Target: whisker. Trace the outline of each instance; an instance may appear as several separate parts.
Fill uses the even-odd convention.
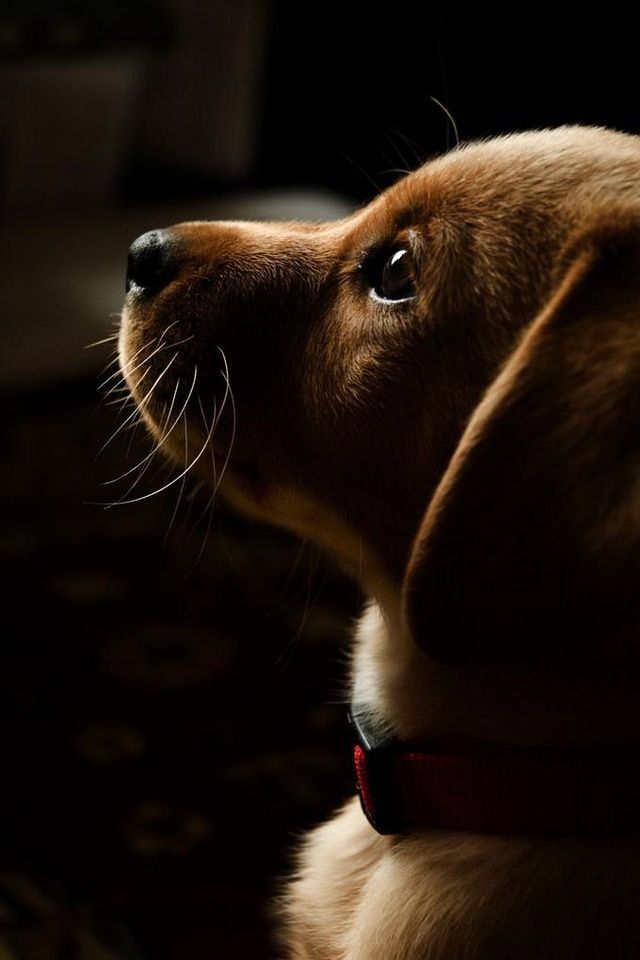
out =
[[[214,423],[206,436],[201,448],[197,455],[180,474],[164,485],[156,490],[137,498],[129,500],[122,500],[115,503],[103,505],[105,507],[135,503],[149,498],[163,492],[180,481],[186,474],[190,472],[203,455],[211,439],[215,425]],[[194,372],[197,376],[197,365]]]
[[[214,446],[211,443],[212,474],[213,472],[213,492],[206,502],[205,506],[197,518],[194,524],[195,529],[199,526],[208,510],[215,499],[217,474],[216,467]],[[200,397],[198,397],[198,403],[205,430],[210,429],[206,418]],[[216,414],[216,402],[214,397],[214,411],[212,425],[215,429],[219,418]]]
[[[119,335],[120,334],[116,333],[104,338],[85,345],[83,348],[85,350],[89,349],[112,342],[118,339]]]
[[[403,176],[411,172],[407,167],[407,169],[399,168],[395,168],[391,167],[380,171],[381,175],[392,174],[397,174]]]
[[[120,373],[125,374],[130,377],[141,366],[149,361],[160,352],[173,347],[178,347],[193,339],[193,335],[170,344],[163,344],[161,340],[159,345],[133,368],[129,364],[138,356],[141,350],[138,350],[123,367],[122,370],[117,371],[100,384],[98,390],[102,389],[106,384]],[[149,346],[156,341],[155,338],[144,346]],[[175,324],[171,324],[167,329],[168,329]]]
[[[338,153],[341,157],[353,166],[359,174],[363,176],[374,188],[376,194],[380,193],[381,187],[364,168],[346,153],[339,148],[334,147],[334,152]]]
[[[215,449],[213,444],[211,444],[211,451],[212,471],[214,490],[217,482],[217,474],[215,456]],[[214,396],[214,408],[213,419],[214,429],[218,422],[216,398]],[[199,405],[204,424],[206,429],[207,424],[204,412],[200,398],[198,398]]]
[[[106,396],[110,396],[114,394],[123,393],[127,393],[131,398],[133,400],[130,389],[127,384],[123,381],[121,384],[117,384],[109,390],[108,394],[102,399],[106,399]]]
[[[133,482],[123,494],[120,500],[123,500],[128,497],[138,485],[145,475],[153,460],[149,459],[145,466],[140,470]],[[128,456],[135,433],[134,431],[131,436],[129,443],[129,447],[127,451]],[[163,417],[164,415],[164,409],[166,409],[166,404],[163,410]],[[139,424],[142,421],[138,421]]]
[[[172,413],[180,383],[180,378],[178,378],[174,390],[172,398],[166,418],[164,428],[161,427],[161,437],[154,445],[152,450],[138,463],[119,476],[111,480],[105,481],[100,485],[110,485],[120,481],[141,467],[159,451],[171,431],[163,432],[166,428]]]
[[[122,398],[115,395],[118,394],[126,394],[130,396],[130,391],[124,380],[120,383],[116,382],[114,386],[105,394],[99,397],[96,409],[98,410],[105,406],[110,406],[116,403],[120,403]],[[114,398],[110,400],[108,398],[113,395]]]
[[[231,403],[232,421],[232,426],[230,442],[226,457],[219,477],[214,490],[214,495],[216,494],[225,473],[231,454],[235,438],[236,426],[236,407],[234,398],[229,379],[229,371],[226,357],[222,348],[218,347],[218,349],[222,355],[225,366],[225,371],[224,375],[227,386],[223,402],[223,407],[228,394]],[[222,415],[222,406],[218,416],[218,419]]]
[[[135,401],[132,392],[128,384],[122,378],[121,382],[116,381],[114,385],[104,394],[103,400],[107,400],[113,393],[126,391],[135,404]],[[138,389],[150,371],[151,367],[149,365],[136,381],[135,386]]]
[[[112,380],[120,375],[121,381],[128,390],[124,376],[125,372],[129,378],[133,378],[133,374],[142,366],[150,360],[160,351],[166,349],[170,346],[178,347],[193,339],[193,334],[185,338],[172,344],[166,344],[162,345],[162,339],[168,332],[179,321],[175,321],[168,325],[164,330],[157,348],[138,363],[131,368],[131,364],[135,359],[146,347],[150,347],[156,341],[155,338],[146,344],[136,352],[122,368],[117,370],[104,380],[97,388],[99,392]],[[116,388],[120,389],[120,381],[116,381],[116,382],[104,395],[106,399]],[[150,369],[150,365],[143,375],[139,377],[136,383],[138,389]],[[119,360],[117,355],[112,362]]]
[[[457,125],[451,113],[447,107],[435,97],[431,95],[429,98],[432,101],[443,111],[449,122],[453,131],[457,147],[460,143],[460,139]]]
[[[215,452],[213,444],[211,446],[212,474],[213,476],[213,485],[215,490],[217,475],[215,457]],[[208,429],[208,424],[200,396],[198,398],[198,404],[205,429]],[[212,423],[214,429],[218,422],[219,418],[217,414],[217,404],[214,396],[214,405]]]
[[[135,403],[134,399],[127,387],[120,387],[112,392],[110,395],[111,399],[105,397],[101,399],[100,403],[102,406],[111,407],[120,404],[124,401],[128,401]]]
[[[235,434],[235,407],[232,407],[233,413],[233,427],[231,441],[225,462],[219,478],[217,477],[217,473],[215,461],[215,455],[212,444],[213,474],[213,491],[203,510],[197,519],[195,524],[196,528],[200,523],[208,510],[213,507],[218,489],[231,452],[232,447]],[[212,425],[212,430],[214,431],[222,415],[225,405],[230,394],[230,385],[228,375],[228,367],[226,357],[220,346],[218,349],[222,355],[225,365],[225,371],[223,374],[226,383],[224,395],[218,412],[216,415],[216,403],[214,397],[214,417]],[[206,418],[201,403],[199,396],[198,399],[206,430],[207,424]]]
[[[100,373],[100,376],[103,376],[107,371],[110,368],[115,364],[119,362],[119,353],[117,347],[113,352],[114,354],[112,358],[107,362]],[[96,388],[99,389],[99,386]]]
[[[174,321],[167,326],[162,333],[160,337],[159,343],[161,344],[163,342],[165,337],[170,330],[179,323],[181,322],[180,319]]]
[[[193,340],[193,333],[190,337],[185,337],[181,340],[176,340],[175,343],[165,343],[164,345],[160,342],[155,350],[137,364],[132,370],[128,369],[125,372],[129,378],[140,367],[145,363],[148,363],[151,359],[164,350],[169,350],[173,347],[181,347],[183,343],[187,343],[191,340]]]
[[[134,499],[126,500],[120,500],[114,503],[108,504],[102,504],[105,508],[136,503],[148,499],[161,493],[172,486],[176,483],[182,480],[183,477],[190,472],[195,465],[201,458],[207,447],[210,437],[210,435],[205,441],[198,454],[188,466],[188,467],[177,476],[170,481],[159,488],[149,493]]]
[[[189,390],[187,396],[181,409],[170,428],[163,436],[155,451],[156,453],[162,444],[164,444],[179,422],[188,405],[195,386],[197,375],[197,366],[194,370],[194,376]],[[103,485],[107,485],[117,481],[105,481]],[[176,391],[174,389],[174,397]],[[123,474],[125,477],[127,474]]]
[[[164,538],[163,542],[166,543],[173,526],[183,496],[186,480],[186,474],[185,474],[180,485],[177,499]],[[188,426],[186,414],[184,416],[184,463],[186,468],[188,462]]]
[[[139,427],[144,421],[141,415],[138,420],[134,424],[133,429],[131,430],[126,452],[125,456],[127,458],[130,456],[131,448],[135,438],[137,431]]]
[[[213,482],[213,492],[196,522],[195,527],[197,528],[205,515],[208,513],[208,519],[204,537],[194,563],[186,575],[185,579],[192,575],[193,571],[196,569],[202,558],[210,535],[214,512],[217,488],[217,482],[215,452],[213,443],[210,443],[210,450],[212,466]],[[205,429],[208,425],[200,397],[198,397],[199,406]],[[213,431],[219,419],[216,412],[216,402],[214,397],[214,410],[212,422]]]
[[[167,372],[173,363],[177,358],[180,353],[176,352],[169,362],[156,379],[144,398],[140,402],[138,406],[142,408],[151,396],[157,385]],[[116,430],[101,448],[96,456],[96,459],[122,430],[133,417],[137,411],[137,408]]]
[[[123,397],[122,396],[103,402],[103,406],[108,407],[119,407],[119,413],[122,413],[127,406],[135,406],[135,402],[130,394]]]
[[[122,379],[122,383],[117,382],[103,395],[106,400],[112,393],[119,389],[127,389],[131,394],[131,390],[123,377]],[[137,379],[135,382],[135,389],[138,389],[152,368],[150,364],[141,375]],[[139,369],[146,360],[140,363],[135,369]],[[133,380],[132,371],[128,374]]]
[[[392,133],[398,139],[400,139],[400,133],[396,126],[392,123],[391,118],[380,108],[378,108],[379,117],[374,121],[374,125],[379,133],[384,139],[396,156],[395,161],[378,143],[377,148],[387,161],[391,165],[399,160],[403,167],[408,169],[408,163],[396,139],[393,138]]]
[[[119,392],[126,389],[131,395],[131,392],[123,377],[119,380],[120,381],[116,380],[113,386],[107,391],[103,395],[103,402],[107,400],[114,392]]]
[[[139,424],[143,422],[141,414],[139,419],[130,423],[124,428],[123,432],[128,433],[135,430]],[[137,409],[136,412],[140,412]]]
[[[137,367],[130,369],[132,363],[143,351],[150,347],[155,343],[157,338],[153,338],[152,340],[145,343],[134,353],[122,367],[113,373],[101,383],[98,385],[97,389],[102,390],[115,376],[122,375],[126,372],[132,373]],[[111,363],[116,362],[119,358],[117,355]],[[143,359],[140,365],[145,362]]]

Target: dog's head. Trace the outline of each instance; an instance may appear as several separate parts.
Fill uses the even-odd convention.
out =
[[[150,428],[168,452],[190,462],[234,503],[259,518],[283,525],[328,547],[369,584],[403,584],[406,618],[415,639],[431,654],[451,659],[519,656],[539,646],[540,636],[553,631],[555,644],[588,646],[595,636],[625,644],[637,627],[635,596],[640,573],[639,523],[640,307],[639,213],[640,140],[604,130],[570,127],[472,144],[426,164],[345,220],[329,224],[194,222],[143,235],[132,247],[120,346],[122,370]]]

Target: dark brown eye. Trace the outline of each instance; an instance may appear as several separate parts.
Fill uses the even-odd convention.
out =
[[[399,248],[390,253],[385,259],[381,258],[378,267],[375,272],[380,275],[372,277],[372,289],[375,295],[381,299],[394,302],[411,299],[416,296],[416,290],[413,259],[409,250],[405,248]]]

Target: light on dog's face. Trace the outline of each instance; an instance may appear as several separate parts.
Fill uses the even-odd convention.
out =
[[[327,225],[222,223],[190,223],[144,235],[132,246],[121,342],[122,369],[148,424],[165,451],[182,463],[186,454],[197,472],[224,494],[241,509],[317,539],[356,562],[364,554],[379,557],[398,575],[402,569],[419,516],[453,449],[470,396],[478,394],[478,380],[487,375],[472,358],[475,334],[464,331],[442,297],[448,278],[433,269],[435,244],[427,208],[408,218],[401,184],[396,203],[392,192],[345,221]]]
[[[522,138],[520,175],[514,177],[514,147],[488,143],[444,157],[405,178],[352,217],[330,224],[215,222],[188,223],[147,234],[134,244],[121,338],[122,369],[150,428],[168,452],[182,462],[187,448],[195,470],[217,486],[241,508],[335,547],[357,563],[360,547],[383,561],[390,576],[401,577],[418,523],[480,395],[549,291],[553,264],[563,239],[561,205],[566,199],[561,162],[552,167],[532,136]]]
[[[192,223],[146,234],[132,245],[121,339],[121,364],[132,392],[157,440],[180,462],[186,447],[196,455],[208,445],[213,452],[200,455],[194,469],[215,485],[223,474],[221,492],[243,509],[309,536],[325,537],[325,545],[359,558],[376,537],[375,529],[398,520],[392,504],[381,514],[375,503],[384,485],[405,484],[405,504],[410,485],[401,474],[418,466],[422,455],[400,449],[404,443],[412,447],[416,418],[422,417],[419,352],[422,339],[420,323],[419,238],[415,230],[397,229],[388,213],[373,232],[361,213],[340,223],[322,225],[223,223]],[[378,490],[368,489],[362,479],[377,476]],[[436,460],[435,442],[429,453]],[[424,498],[419,491],[416,510]],[[389,457],[394,446],[398,460]]]

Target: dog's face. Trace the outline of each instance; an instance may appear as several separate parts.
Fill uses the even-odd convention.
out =
[[[481,397],[562,278],[568,265],[567,242],[637,182],[640,154],[635,138],[587,128],[565,128],[504,138],[463,148],[424,165],[348,218],[330,224],[219,222],[186,223],[141,237],[132,248],[120,347],[122,370],[152,432],[179,461],[186,459],[213,483],[237,505],[256,516],[290,528],[331,548],[343,562],[400,584],[423,516]]]

